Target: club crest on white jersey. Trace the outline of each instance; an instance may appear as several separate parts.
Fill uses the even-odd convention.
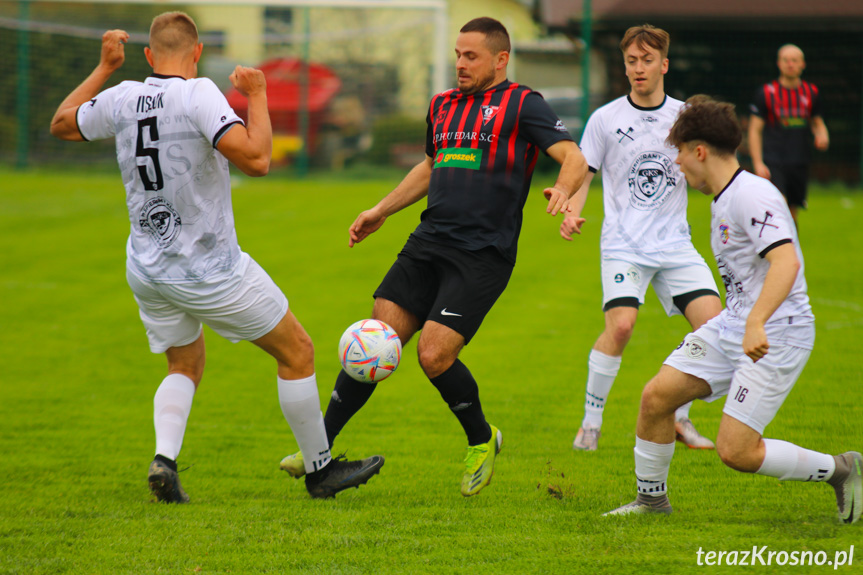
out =
[[[139,222],[141,228],[149,234],[160,248],[166,248],[173,244],[180,232],[181,222],[181,216],[164,197],[154,197],[145,203],[140,213]]]
[[[159,283],[189,283],[232,273],[243,260],[236,236],[231,200],[229,161],[216,148],[221,138],[233,124],[242,125],[242,121],[233,110],[218,87],[208,78],[151,77],[142,82],[125,81],[102,92],[89,103],[78,108],[77,120],[81,135],[88,140],[114,137],[126,194],[130,233],[126,248],[128,267],[140,278]]]
[[[674,172],[674,161],[662,152],[650,151],[641,154],[636,157],[629,170],[628,182],[630,193],[630,206],[640,210],[654,210],[658,208],[667,200],[677,183],[677,179]]]
[[[685,179],[674,161],[678,150],[666,143],[667,134],[684,103],[667,96],[661,106],[649,109],[641,108],[632,103],[628,96],[623,96],[599,108],[590,116],[581,140],[581,149],[592,171],[602,171],[604,214],[602,229],[601,248],[604,252],[611,250],[643,253],[675,249],[692,244],[687,219],[687,196]]]
[[[730,227],[725,219],[720,219],[718,230],[719,234],[719,238],[722,244],[727,244],[729,240],[730,236]]]

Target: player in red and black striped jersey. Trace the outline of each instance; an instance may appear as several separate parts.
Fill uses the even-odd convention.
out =
[[[522,210],[528,193],[532,173],[540,152],[547,150],[558,143],[571,141],[567,130],[538,93],[525,86],[505,80],[477,93],[464,93],[460,87],[437,95],[432,100],[427,118],[426,155],[433,160],[428,192],[428,206],[414,235],[432,241],[444,242],[468,250],[477,250],[490,246],[496,248],[508,261],[515,262],[518,237],[522,221]],[[575,150],[573,146],[565,144],[562,149]]]
[[[477,382],[458,357],[508,283],[515,261],[522,214],[538,154],[543,151],[562,165],[555,185],[544,190],[548,214],[555,215],[564,210],[570,196],[579,188],[587,171],[586,161],[566,129],[539,94],[506,79],[510,48],[509,36],[503,24],[491,18],[477,18],[462,27],[455,46],[458,88],[434,96],[427,117],[426,158],[411,170],[404,180],[374,207],[360,214],[350,228],[350,246],[360,242],[382,226],[387,217],[428,196],[428,203],[419,223],[376,292],[372,317],[392,325],[404,345],[419,330],[418,352],[420,365],[465,430],[469,444],[461,490],[463,496],[475,495],[490,481],[502,434],[486,421],[480,403]],[[376,386],[354,381],[341,371],[325,416],[329,444],[371,395]],[[291,474],[290,461],[282,466]]]
[[[814,137],[815,148],[823,152],[829,148],[829,135],[822,116],[819,90],[815,85],[801,79],[805,64],[804,54],[800,48],[790,43],[779,48],[777,64],[781,74],[779,78],[762,86],[756,93],[750,106],[749,145],[754,170],[757,175],[771,180],[786,198],[796,224],[798,208],[806,208],[807,188],[811,155],[811,133]]]

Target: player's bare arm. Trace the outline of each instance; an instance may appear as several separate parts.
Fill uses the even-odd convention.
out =
[[[247,175],[255,177],[266,175],[269,170],[272,151],[272,128],[267,106],[266,80],[262,71],[250,67],[237,66],[229,78],[233,86],[249,100],[248,113],[248,121],[246,127],[236,124],[220,139],[217,148],[225,157]]]
[[[743,343],[744,353],[756,362],[768,353],[769,346],[764,327],[766,323],[779,306],[786,298],[794,285],[800,266],[793,243],[786,243],[769,251],[765,256],[770,265],[764,283],[761,293],[747,319]]]
[[[122,30],[110,30],[103,33],[102,40],[100,62],[90,75],[76,88],[67,96],[59,106],[52,120],[50,130],[51,134],[59,139],[71,141],[83,141],[83,137],[78,129],[76,117],[78,107],[93,98],[101,91],[102,87],[114,72],[121,67],[125,59],[124,46],[129,37],[128,33]]]
[[[547,153],[562,166],[554,186],[547,188],[543,191],[544,196],[548,199],[547,212],[554,216],[565,209],[570,197],[579,189],[588,171],[586,160],[578,147],[573,141],[565,140],[556,143],[547,149]]]
[[[765,124],[764,119],[759,116],[751,114],[748,131],[748,144],[754,170],[756,175],[770,180],[770,171],[763,161],[763,132]]]
[[[588,196],[590,185],[594,176],[592,172],[588,171],[581,186],[571,198],[564,212],[564,219],[560,227],[560,233],[562,238],[568,241],[572,241],[572,233],[581,234],[581,227],[587,221],[581,215]]]
[[[829,147],[829,134],[825,122],[821,116],[816,116],[811,119],[811,127],[814,137],[814,144],[816,149],[820,151],[827,151]]]
[[[352,247],[379,229],[383,224],[387,217],[413,204],[427,195],[433,164],[433,159],[428,156],[412,169],[397,187],[386,196],[374,207],[361,213],[349,228],[349,247]]]

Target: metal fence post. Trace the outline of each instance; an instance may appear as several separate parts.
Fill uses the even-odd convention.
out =
[[[18,58],[17,62],[18,74],[16,102],[17,114],[17,153],[16,166],[23,169],[28,166],[29,144],[29,103],[30,97],[29,34],[29,0],[19,0],[19,17],[23,24],[18,33]]]
[[[589,115],[590,77],[590,54],[592,43],[592,17],[591,0],[584,0],[583,5],[582,36],[583,43],[582,66],[582,91],[581,114],[582,121],[581,132],[583,133],[587,123]]]

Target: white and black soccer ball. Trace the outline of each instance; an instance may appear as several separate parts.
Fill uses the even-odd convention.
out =
[[[353,323],[342,335],[339,346],[339,358],[344,371],[355,380],[366,383],[376,383],[386,378],[394,372],[400,363],[402,348],[400,340],[394,329],[382,321],[371,319],[366,319]]]

